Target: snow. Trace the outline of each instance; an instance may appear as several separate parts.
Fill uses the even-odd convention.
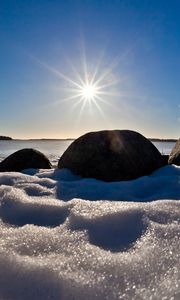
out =
[[[38,170],[32,169],[26,170],[22,173],[0,173],[0,300],[61,299],[65,300],[120,299],[176,299],[180,299],[180,167],[174,166],[166,166],[147,176],[131,181],[107,183],[93,179],[83,179],[73,174],[68,170]]]

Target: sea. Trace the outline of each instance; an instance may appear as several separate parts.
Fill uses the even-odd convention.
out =
[[[64,152],[73,141],[74,140],[45,140],[41,139],[43,140],[0,140],[0,161],[1,161],[14,152],[24,148],[31,148],[39,150],[47,156],[51,162],[53,166],[56,166],[59,159]],[[171,151],[175,143],[176,142],[154,142],[154,144],[162,154],[170,154]]]
[[[57,162],[63,153],[73,141],[74,140],[1,140],[0,143],[0,161],[1,161],[8,156],[18,150],[26,148],[32,148],[40,151],[46,155],[48,157],[54,167],[57,163]]]

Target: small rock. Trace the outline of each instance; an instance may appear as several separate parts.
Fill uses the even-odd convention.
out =
[[[169,158],[168,163],[170,164],[174,164],[180,166],[180,138],[176,143],[171,152]]]
[[[44,169],[49,169],[51,168],[51,164],[48,159],[44,154],[37,150],[33,149],[22,149],[12,154],[5,159],[0,163],[0,172],[10,172],[12,171],[19,172],[25,169],[31,168]]]

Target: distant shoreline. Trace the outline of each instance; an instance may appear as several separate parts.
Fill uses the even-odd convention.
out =
[[[0,136],[0,140],[17,141],[73,141],[77,138],[37,138],[23,139],[19,139],[13,138],[6,136]],[[174,139],[173,137],[173,139],[169,138],[171,139],[157,138],[147,138],[152,142],[177,142],[178,139]]]
[[[147,138],[152,142],[177,142],[178,139],[168,139],[154,138]]]
[[[75,138],[63,138],[65,139],[57,138],[58,139],[52,138],[36,138],[32,139],[34,138],[28,139],[22,139],[7,137],[0,136],[0,140],[16,141],[68,141],[75,140]]]
[[[12,140],[12,138],[8,136],[0,136],[0,140]]]
[[[40,139],[36,138],[34,139],[32,138],[30,139],[12,139],[15,141],[72,141],[76,139],[74,138],[63,138],[65,139],[58,138],[60,139],[56,138],[58,139],[50,138],[38,138]]]

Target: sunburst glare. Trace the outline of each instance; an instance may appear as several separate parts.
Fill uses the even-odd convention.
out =
[[[33,58],[41,65],[56,76],[63,80],[60,85],[59,88],[63,93],[65,97],[53,102],[49,103],[49,105],[60,105],[62,102],[73,101],[70,106],[70,109],[73,110],[79,106],[79,117],[84,113],[87,104],[91,109],[91,111],[95,111],[99,112],[102,117],[106,119],[106,117],[103,111],[103,105],[107,105],[117,110],[117,107],[113,103],[112,99],[120,95],[117,91],[117,84],[120,81],[113,75],[113,70],[116,66],[111,64],[107,67],[103,67],[102,58],[96,62],[96,66],[93,70],[93,64],[88,63],[86,58],[85,51],[82,51],[82,66],[77,70],[69,59],[66,59],[72,70],[75,75],[70,77],[61,72],[57,69],[35,58]],[[63,88],[63,82],[69,85]],[[121,81],[125,79],[122,78]]]
[[[82,89],[80,91],[84,100],[94,100],[96,97],[98,93],[98,89],[97,89],[96,85],[92,84],[87,84],[83,86],[82,85]]]

